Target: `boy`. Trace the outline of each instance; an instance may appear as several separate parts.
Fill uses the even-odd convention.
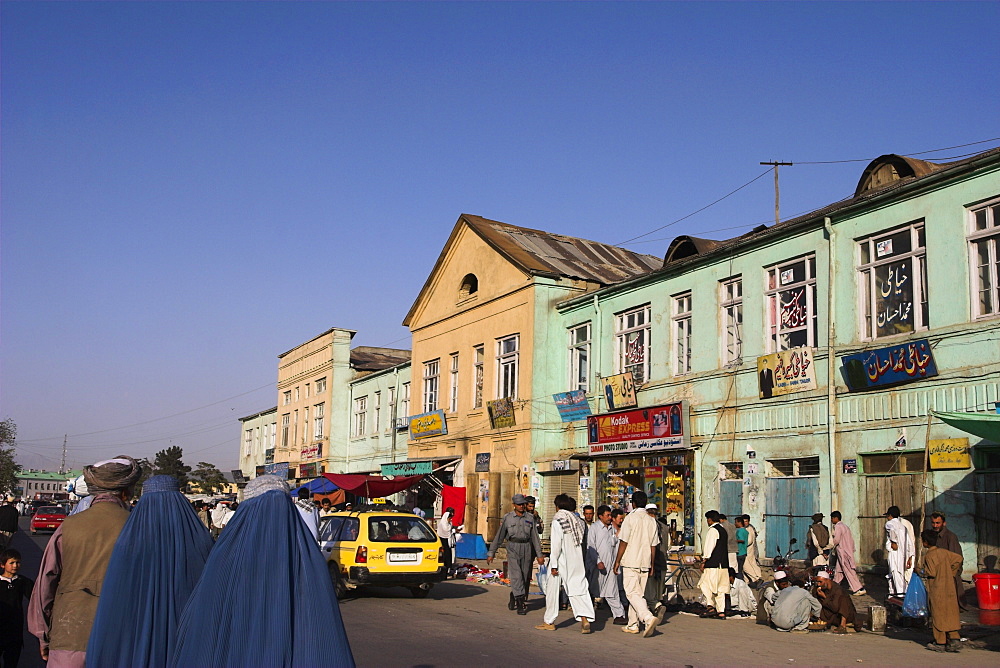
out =
[[[21,555],[17,550],[8,549],[0,553],[0,563],[2,570],[0,577],[0,650],[3,666],[11,668],[17,666],[23,643],[24,622],[21,599],[30,599],[34,581],[18,574],[21,564]]]

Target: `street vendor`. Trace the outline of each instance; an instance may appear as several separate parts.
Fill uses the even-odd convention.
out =
[[[526,598],[532,572],[532,558],[536,559],[539,565],[544,563],[540,539],[533,515],[526,512],[527,500],[523,494],[515,494],[512,498],[514,509],[503,517],[499,529],[493,539],[487,554],[487,565],[491,564],[499,547],[506,541],[508,568],[507,574],[510,581],[511,591],[508,609],[517,611],[519,615],[527,615]]]

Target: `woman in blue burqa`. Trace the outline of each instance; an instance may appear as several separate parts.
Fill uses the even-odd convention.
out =
[[[292,503],[287,482],[274,475],[261,475],[249,483],[244,491],[244,501],[222,531],[182,616],[178,638],[168,665],[177,668],[284,668],[353,667],[354,662],[327,567],[317,544]]]
[[[115,544],[102,587],[97,611],[87,648],[87,667],[126,668],[135,666],[166,667],[170,647],[174,644],[182,611],[202,572],[213,543],[209,532],[199,520],[191,505],[179,491],[178,481],[171,476],[160,475],[149,478],[144,484],[141,497],[129,516]]]

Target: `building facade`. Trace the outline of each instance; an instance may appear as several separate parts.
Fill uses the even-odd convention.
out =
[[[246,479],[251,479],[264,470],[265,465],[273,462],[274,453],[277,440],[277,406],[239,419],[241,423],[241,440],[239,464],[241,470]]]
[[[407,435],[410,383],[410,361],[390,367],[368,372],[360,372],[350,384],[351,413],[350,418],[350,434],[346,444],[344,456],[345,462],[344,472],[381,474],[381,465],[407,459]]]

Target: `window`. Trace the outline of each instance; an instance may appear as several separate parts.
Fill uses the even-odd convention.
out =
[[[281,445],[282,448],[289,448],[289,432],[290,414],[287,413],[282,415]]]
[[[805,346],[815,346],[817,342],[816,295],[816,264],[814,254],[806,257],[770,267],[766,271],[767,353]]]
[[[294,388],[294,401],[298,402],[300,399],[300,389],[298,386]]]
[[[309,398],[310,396],[310,383],[306,383],[305,386],[305,398]]]
[[[438,540],[437,536],[423,520],[413,517],[383,515],[385,516],[370,516],[368,522],[369,540],[373,542],[429,542]]]
[[[474,387],[473,408],[482,408],[483,404],[484,371],[485,346],[481,344],[474,347],[474,357],[475,361],[474,368]]]
[[[390,423],[394,420],[398,420],[400,416],[397,416],[395,411],[397,407],[396,404],[396,387],[388,387],[388,406],[390,414]],[[387,424],[387,431],[395,428],[395,424]]]
[[[970,234],[969,238],[972,273],[972,318],[991,317],[1000,314],[1000,200],[995,200],[970,211]]]
[[[727,480],[740,480],[744,479],[744,466],[743,462],[723,462],[719,464],[720,470],[720,479]]]
[[[366,429],[367,407],[367,396],[354,399],[354,411],[353,436],[364,436]]]
[[[287,405],[291,402],[291,398],[292,394],[290,390],[283,392],[283,405]]]
[[[497,340],[497,398],[517,398],[518,392],[518,359],[519,355],[518,346],[520,337],[516,334]]]
[[[459,357],[458,353],[451,354],[450,371],[450,379],[449,388],[450,392],[449,405],[449,412],[457,412],[458,408],[458,391],[459,369]]]
[[[462,300],[474,295],[478,292],[478,280],[476,276],[470,273],[463,278],[459,293],[459,299]]]
[[[381,391],[374,392],[373,429],[373,433],[378,433],[381,422]]]
[[[302,433],[301,442],[304,443],[308,439],[309,425],[309,407],[305,407],[303,411]]]
[[[426,413],[437,410],[438,403],[440,363],[440,359],[435,359],[424,364],[423,379],[423,412]]]
[[[251,447],[253,430],[250,429],[245,430],[244,451],[244,456],[249,456],[251,453]]]
[[[650,306],[647,305],[616,315],[616,343],[617,347],[616,364],[617,373],[632,372],[634,381],[637,385],[644,383],[648,379],[649,371],[650,336]]]
[[[322,403],[315,406],[314,415],[314,424],[313,437],[316,439],[322,439],[324,435],[325,409],[325,404]]]
[[[900,452],[882,453],[866,455],[861,455],[862,473],[870,475],[905,473],[922,473],[924,468],[924,451],[901,451]]]
[[[569,386],[570,390],[581,390],[585,392],[589,391],[589,364],[591,341],[591,324],[589,322],[569,329],[569,367],[570,371]]]
[[[742,277],[737,277],[720,283],[720,314],[723,332],[722,343],[722,360],[723,366],[740,363],[742,358],[742,324],[743,318]]]
[[[320,394],[326,392],[327,381],[326,377],[315,380],[315,394],[319,395]]]
[[[276,431],[277,423],[270,423],[269,439],[269,443],[268,448],[273,449],[275,448],[276,436]]]
[[[410,414],[410,382],[402,383],[402,395],[400,405],[400,412],[402,417],[408,417]]]
[[[819,457],[808,457],[804,458],[767,460],[768,477],[806,477],[819,476],[820,470]]]
[[[691,372],[691,313],[692,301],[691,292],[686,292],[673,297],[673,310],[672,317],[674,337],[674,375],[681,375]]]
[[[870,237],[859,242],[859,276],[861,300],[861,335],[863,339],[874,339],[926,329],[928,325],[928,314],[924,223],[920,221],[895,230]]]
[[[293,446],[298,443],[299,439],[298,424],[299,426],[299,410],[295,409],[292,414],[292,442]]]

